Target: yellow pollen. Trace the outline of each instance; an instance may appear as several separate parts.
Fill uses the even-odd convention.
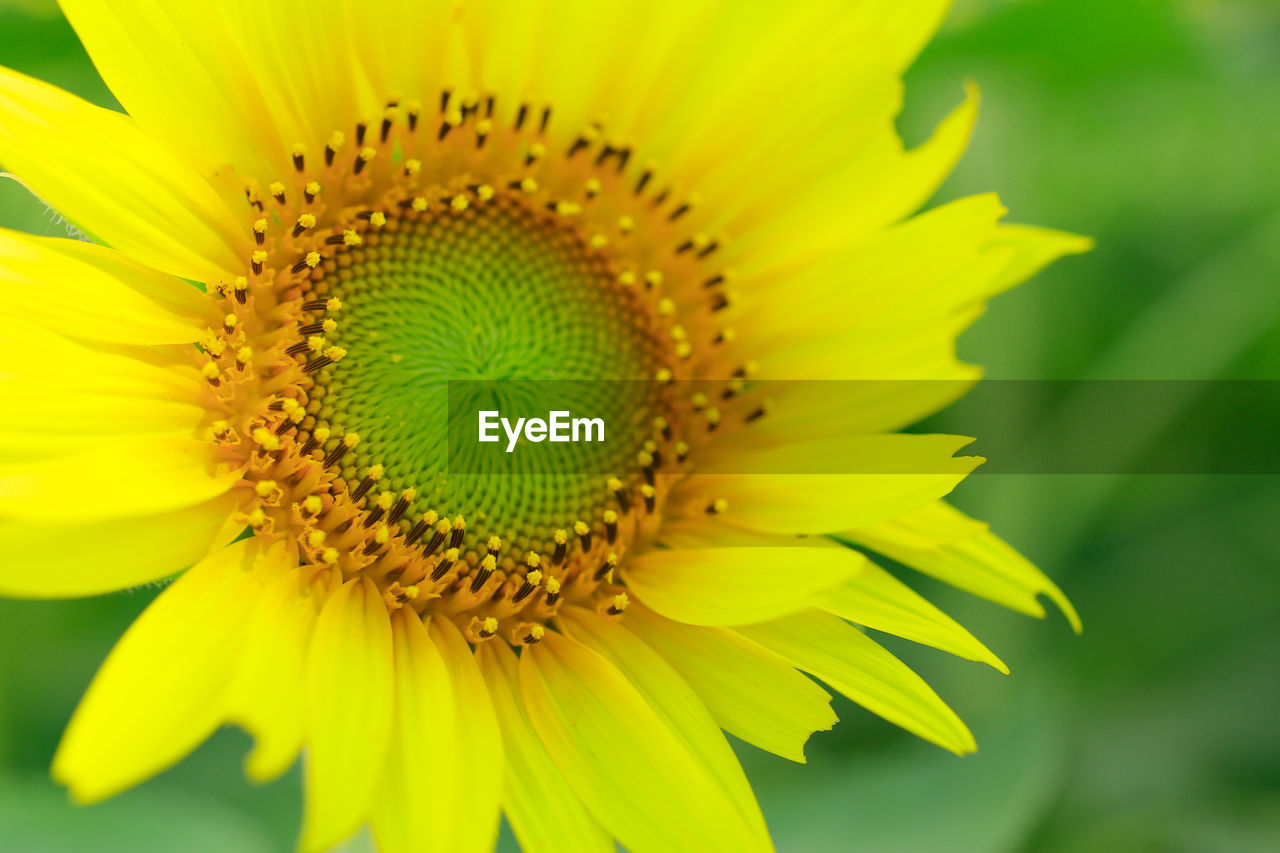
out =
[[[269,253],[264,250],[257,250],[252,253],[251,258],[253,263],[261,265],[267,261],[269,257]]]
[[[625,270],[619,273],[618,278],[619,283],[624,286],[629,287],[634,285],[636,281],[636,277],[634,272],[630,270]]]
[[[315,227],[317,220],[313,214],[307,213],[298,216],[297,225],[305,229],[310,229]]]
[[[529,571],[526,576],[526,581],[535,587],[541,583],[543,576],[541,570],[536,570]]]
[[[217,379],[221,374],[221,372],[217,366],[217,365],[212,362],[207,362],[202,369],[202,373],[207,379],[212,380]]]
[[[390,528],[385,524],[379,524],[373,540],[379,544],[384,544],[390,539]]]
[[[338,297],[334,297],[327,300],[325,304],[326,310],[334,312],[341,311],[343,302]]]
[[[476,131],[479,136],[487,136],[492,130],[492,121],[489,119],[483,119],[476,123]]]
[[[619,593],[613,597],[613,603],[610,612],[617,613],[622,613],[629,607],[630,601],[627,593]]]
[[[224,326],[230,328],[234,328],[239,322],[235,314],[227,314],[224,318]]]
[[[692,353],[692,344],[687,341],[681,341],[677,343],[675,350],[678,357],[683,358],[688,358]]]
[[[520,187],[523,192],[530,194],[537,192],[539,186],[536,180],[531,177],[526,177],[520,181]]]
[[[326,533],[322,530],[314,530],[308,533],[307,540],[309,546],[315,548],[319,548],[324,542],[326,538]]]
[[[273,480],[261,480],[256,483],[255,488],[256,493],[260,498],[265,498],[271,495],[276,489],[278,484]]]
[[[458,212],[465,211],[469,206],[469,202],[465,195],[461,194],[455,195],[451,201],[451,207]]]
[[[329,547],[324,549],[320,556],[321,562],[332,565],[337,563],[339,559],[339,553],[337,549],[332,547]]]
[[[712,507],[716,513],[724,513],[728,508],[728,503],[726,499],[722,498],[717,498],[712,502]]]
[[[276,182],[269,184],[269,191],[272,196],[282,196],[285,192],[285,185],[281,182]],[[302,146],[294,146],[296,148]]]
[[[592,248],[599,249],[605,248],[609,244],[609,240],[606,235],[597,233],[590,238],[590,244]]]
[[[318,266],[322,259],[320,254],[315,251],[310,251],[305,257],[305,262],[307,266],[313,269]]]
[[[412,209],[416,212],[422,212],[427,210],[429,205],[427,199],[421,196],[413,198],[411,205]]]
[[[486,617],[483,621],[483,627],[481,633],[482,636],[492,636],[497,632],[499,623],[497,619],[492,617]]]
[[[255,220],[252,227],[255,232],[262,235],[267,230],[268,224],[268,220],[264,218]]]
[[[371,214],[369,220],[372,227],[379,228],[384,227],[387,221],[384,213],[380,211],[376,211]]]
[[[657,287],[661,285],[664,279],[662,272],[658,270],[651,270],[646,273],[645,280],[648,285],[652,287]]]
[[[303,501],[302,506],[303,510],[309,515],[315,515],[319,513],[323,506],[322,499],[315,495],[310,495]]]
[[[329,138],[327,145],[336,152],[340,150],[345,143],[345,134],[339,131],[334,131]]]
[[[553,576],[546,579],[546,588],[547,592],[553,595],[558,594],[561,590],[561,581]]]
[[[358,246],[362,244],[363,240],[361,236],[355,231],[351,229],[344,230],[342,235],[343,239],[343,244],[347,246]]]
[[[556,203],[555,211],[558,215],[566,217],[576,215],[581,212],[581,206],[576,203],[567,201],[561,201]]]
[[[536,552],[529,552],[526,556],[526,565],[532,569],[536,569],[540,564],[541,558]]]
[[[351,432],[344,435],[342,442],[348,449],[352,449],[358,445],[360,439],[357,433]]]
[[[493,187],[487,184],[483,184],[478,187],[476,193],[479,198],[484,201],[488,201],[492,199],[495,193],[495,191]]]
[[[393,504],[396,496],[390,492],[383,492],[379,494],[375,504],[384,510],[389,510]]]
[[[559,545],[563,545],[567,543],[567,532],[562,529],[557,529],[554,534],[554,541]]]
[[[618,514],[615,510],[606,510],[603,514],[603,522],[608,525],[614,524],[617,522]]]
[[[528,636],[535,642],[542,640],[545,634],[545,628],[540,624],[534,624],[530,627]]]
[[[675,310],[675,306],[674,301],[669,298],[662,298],[658,304],[657,309],[660,316],[670,316]]]
[[[446,519],[441,519],[436,526],[436,532],[443,534],[447,534],[451,528],[450,522]]]
[[[273,451],[279,448],[279,439],[269,430],[264,427],[257,427],[251,433],[253,438],[264,450]]]
[[[311,181],[306,184],[305,191],[308,195],[313,196],[320,195],[322,188],[319,182]]]
[[[577,535],[584,536],[588,533],[590,529],[586,523],[579,521],[574,523],[574,530]]]
[[[673,380],[673,374],[669,369],[664,367],[659,369],[655,374],[656,381],[664,384]]]
[[[407,175],[415,175],[419,173],[422,167],[422,161],[415,159],[410,159],[405,161],[404,167]]]
[[[545,145],[539,142],[534,142],[529,149],[529,155],[535,159],[545,156],[546,152]]]
[[[607,482],[607,486],[610,491],[615,491],[620,490],[623,486],[622,481],[615,477],[610,477]]]
[[[255,509],[247,515],[246,522],[249,526],[256,529],[265,525],[267,519],[265,511],[260,507]]]
[[[501,547],[501,539],[497,536],[491,536],[487,541],[487,549],[490,551],[498,551]]]
[[[602,186],[599,180],[595,178],[591,178],[587,180],[585,188],[587,193],[593,196],[601,192]]]
[[[291,154],[296,157],[305,156],[307,149],[305,145],[300,143],[296,143],[291,148]]]
[[[375,158],[377,154],[377,150],[369,145],[360,150],[359,155],[360,159],[366,162],[368,162]]]
[[[634,227],[634,218],[629,215],[623,215],[618,220],[618,227],[624,234],[632,231]]]
[[[347,352],[345,348],[338,346],[329,346],[324,351],[324,355],[335,362],[341,361],[346,356]]]

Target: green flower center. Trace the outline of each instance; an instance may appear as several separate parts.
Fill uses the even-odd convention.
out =
[[[477,523],[469,529],[528,547],[546,546],[554,529],[599,517],[608,494],[604,487],[608,474],[632,467],[652,417],[629,417],[649,412],[648,382],[587,382],[566,380],[650,380],[660,362],[650,312],[619,280],[605,255],[588,247],[574,228],[501,195],[485,205],[434,210],[420,217],[389,220],[386,227],[338,255],[337,271],[326,275],[327,294],[344,302],[335,339],[348,355],[317,377],[324,393],[319,422],[360,435],[360,445],[343,459],[343,477],[360,478],[375,463],[386,467],[379,489],[416,489],[413,512],[433,509],[446,517],[460,514]],[[508,440],[500,428],[498,445],[477,442],[476,410],[495,409],[505,417],[547,415],[544,398],[565,403],[575,417],[603,417],[612,430],[604,443],[519,445],[504,461],[503,473],[486,473],[478,454],[504,451]],[[450,381],[468,381],[469,401],[453,400],[456,418],[450,433]],[[545,396],[528,380],[553,380]]]

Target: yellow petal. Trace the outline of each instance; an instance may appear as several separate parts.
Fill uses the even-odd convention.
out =
[[[737,629],[749,638],[772,650],[869,710],[927,740],[959,754],[975,751],[976,746],[967,727],[919,676],[856,628],[829,613],[810,612],[759,625],[746,626]]]
[[[85,596],[127,588],[171,575],[203,558],[217,541],[217,535],[236,505],[228,494],[209,501],[158,515],[139,516],[76,524],[75,519],[46,522],[0,520],[0,553],[5,554],[0,571],[0,594],[19,597],[46,598]]]
[[[449,842],[440,849],[460,853],[490,851],[496,843],[504,774],[503,739],[485,682],[473,655],[461,633],[448,619],[432,619],[429,626],[430,637],[443,658],[453,689],[455,719],[457,723],[454,737],[461,757],[455,770],[448,779],[457,787],[459,798],[446,820]]]
[[[416,92],[369,92],[362,57],[355,52],[353,36],[364,7],[348,10],[346,3],[329,0],[309,4],[244,2],[232,0],[219,6],[242,53],[248,76],[261,94],[261,101],[279,129],[278,138],[288,146],[299,142],[307,147],[310,157],[323,157],[324,144],[335,130],[351,135],[358,120],[378,119],[388,97],[422,97],[425,101],[435,89]],[[432,66],[419,52],[399,58],[403,61]],[[307,57],[324,58],[310,62]]]
[[[571,636],[591,648],[612,664],[639,692],[649,707],[655,711],[666,726],[685,746],[691,757],[700,762],[723,789],[726,796],[736,804],[740,818],[755,837],[755,849],[772,850],[772,845],[756,800],[739,763],[718,726],[693,689],[661,656],[620,623],[606,618],[593,611],[575,607],[561,609],[564,624]]]
[[[92,394],[137,397],[195,403],[202,401],[194,368],[167,369],[149,361],[148,355],[168,353],[169,349],[116,347],[112,352],[105,346],[73,341],[56,332],[21,318],[6,318],[0,325],[0,381],[12,381],[71,395]]]
[[[720,726],[737,737],[760,748],[804,764],[804,746],[812,732],[830,729],[838,719],[830,706],[830,695],[776,654],[729,629],[688,626],[659,616],[639,604],[632,604],[625,621],[691,685]]]
[[[532,853],[563,850],[610,853],[617,849],[613,839],[590,814],[573,792],[530,723],[520,699],[516,656],[505,643],[490,642],[479,646],[476,654],[503,733],[506,770],[503,797],[503,808],[522,850]]]
[[[321,603],[323,586],[318,588],[303,582],[303,576],[297,569],[297,553],[280,542],[272,546],[254,566],[263,587],[245,634],[242,660],[227,692],[227,720],[241,725],[255,737],[255,744],[245,763],[246,773],[256,781],[268,781],[290,768],[304,742],[306,713],[303,703],[307,648]]]
[[[640,601],[671,620],[700,625],[734,625],[766,621],[815,606],[824,593],[841,585],[859,571],[862,557],[850,549],[816,551],[806,547],[729,547],[686,550],[650,550],[631,557],[624,563],[623,576]]]
[[[793,269],[845,248],[912,213],[929,198],[953,168],[968,143],[976,117],[979,99],[976,87],[968,87],[966,100],[942,121],[927,142],[904,153],[895,132],[884,136],[867,155],[844,159],[845,165],[795,192],[791,202],[777,210],[776,215],[761,218],[756,227],[734,231],[743,253],[739,259],[727,254],[726,261],[737,264],[744,278]]]
[[[1087,238],[1055,230],[1023,225],[1002,225],[990,241],[990,245],[1007,247],[1014,250],[1014,255],[992,286],[992,293],[999,292],[1022,282],[1034,275],[1051,262],[1065,255],[1082,253],[1092,249],[1093,241]]]
[[[845,583],[827,593],[822,605],[824,609],[851,622],[950,652],[966,659],[984,662],[1007,674],[1008,668],[968,631],[892,575],[863,557],[863,568]]]
[[[396,704],[392,738],[380,791],[376,799],[371,821],[379,849],[385,853],[427,853],[448,850],[460,803],[469,793],[456,784],[454,773],[464,769],[469,759],[458,740],[457,704],[449,672],[440,651],[412,608],[401,608],[391,618],[395,662]]]
[[[113,795],[172,765],[209,736],[224,718],[223,694],[243,638],[243,629],[256,599],[257,585],[250,572],[250,540],[244,540],[209,556],[166,589],[136,620],[109,655],[80,704],[67,729],[54,760],[53,774],[81,802],[92,802]]]
[[[213,303],[190,284],[134,264],[120,253],[79,241],[34,237],[0,229],[0,316],[24,317],[70,337],[138,346],[194,343],[213,320]],[[197,299],[207,304],[201,314],[182,316],[171,310],[179,304],[190,309],[198,307]]]
[[[298,139],[280,140],[275,115],[267,109],[237,40],[229,4],[203,5],[95,2],[91,0],[62,0],[61,7],[102,77],[128,113],[151,135],[206,175],[229,162],[243,175],[269,180],[269,176],[285,174],[288,145]]]
[[[306,774],[306,802],[300,847],[309,851],[326,850],[353,833],[370,813],[384,768],[391,729],[394,699],[391,630],[386,610],[376,587],[366,578],[351,580],[330,595],[317,619],[309,651],[306,676],[307,731],[309,747]]]
[[[922,506],[950,492],[972,470],[983,461],[980,457],[954,457],[950,456],[971,439],[907,434],[818,439],[803,445],[766,450],[750,459],[750,468],[739,462],[733,474],[691,474],[671,495],[673,515],[702,516],[710,524],[723,524],[778,534],[820,534],[872,524]],[[903,473],[751,473],[757,471],[812,470],[814,459],[841,458],[841,466],[865,465],[867,471],[895,470]],[[728,502],[725,510],[710,518],[705,508],[719,498]],[[859,456],[836,457],[825,454],[838,450]]]
[[[95,446],[106,440],[151,435],[192,434],[206,413],[199,405],[174,400],[116,396],[97,393],[67,394],[37,383],[0,380],[0,394],[9,408],[0,412],[0,463],[52,458]]]
[[[945,582],[1023,613],[1043,618],[1045,611],[1036,596],[1043,594],[1055,602],[1078,633],[1081,629],[1079,617],[1067,598],[1049,578],[980,522],[975,521],[939,500],[893,519],[840,534],[838,538],[864,546]]]
[[[21,519],[46,523],[67,520],[69,515],[82,522],[160,513],[202,503],[227,492],[241,476],[239,471],[215,471],[211,443],[181,433],[157,436],[130,436],[106,440],[96,446],[53,459],[0,465],[0,518]]]
[[[549,630],[541,642],[522,651],[519,667],[522,700],[531,723],[571,787],[600,823],[632,853],[679,850],[750,850],[759,847],[755,831],[740,818],[739,810],[700,762],[693,758],[637,690],[618,670],[589,648]]]
[[[128,116],[96,107],[45,83],[0,68],[0,165],[14,174],[40,198],[82,228],[136,260],[161,271],[189,279],[212,282],[231,277],[243,266],[249,252],[248,232],[235,219],[215,190],[178,158],[142,133]]]

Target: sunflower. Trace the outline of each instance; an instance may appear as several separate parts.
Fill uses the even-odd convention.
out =
[[[822,684],[956,754],[975,749],[971,732],[923,681],[861,629],[887,632],[1005,670],[988,648],[869,557],[876,553],[1020,611],[1042,616],[1041,592],[1076,619],[1055,585],[987,529],[941,501],[981,460],[953,455],[968,439],[895,432],[947,403],[978,375],[955,358],[954,338],[982,312],[984,300],[1086,242],[1054,231],[1005,224],[994,196],[969,197],[912,217],[960,156],[976,112],[973,92],[923,145],[906,151],[894,131],[903,71],[945,14],[945,2],[714,3],[432,2],[111,3],[64,0],[64,10],[126,114],[102,109],[13,71],[0,71],[0,163],[91,241],[0,233],[0,544],[0,591],[30,598],[92,595],[176,576],[124,635],[88,689],[54,758],[53,774],[83,803],[109,797],[178,761],[224,723],[253,734],[246,774],[265,781],[304,757],[306,802],[300,847],[323,851],[369,823],[382,851],[489,850],[503,813],[526,850],[758,850],[772,846],[760,810],[722,731],[799,762],[808,736],[836,722]],[[629,379],[644,420],[609,452],[610,472],[534,478],[453,477],[442,459],[449,380]],[[764,402],[752,389],[770,379],[950,380],[894,384],[892,395],[824,394],[795,382]],[[890,462],[890,473],[757,473],[813,458]],[[717,390],[685,394],[690,379]]]

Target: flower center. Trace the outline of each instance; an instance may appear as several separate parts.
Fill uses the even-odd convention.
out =
[[[711,438],[754,421],[764,410],[738,396],[751,365],[732,355],[734,335],[723,323],[729,273],[715,265],[721,241],[698,231],[691,205],[655,179],[654,166],[633,163],[630,144],[605,139],[596,124],[582,129],[557,155],[549,149],[552,109],[522,104],[500,124],[494,99],[443,94],[434,120],[416,102],[389,105],[381,121],[354,127],[354,149],[336,132],[318,154],[295,145],[289,180],[245,186],[256,247],[242,276],[214,287],[226,320],[204,340],[197,362],[210,386],[210,435],[227,464],[244,469],[242,520],[259,535],[283,539],[296,549],[303,578],[329,584],[364,578],[377,585],[389,610],[405,606],[453,619],[473,643],[499,636],[516,645],[539,641],[545,624],[567,600],[617,616],[629,603],[614,571],[631,546],[655,536],[668,492]],[[538,452],[517,453],[518,467],[488,474],[451,448],[450,382],[471,380],[480,395],[458,411],[520,407],[504,389],[527,380],[573,385],[568,409],[612,424],[605,444],[580,444],[553,466]],[[712,379],[704,391],[677,390],[672,379]],[[711,501],[704,511],[723,512],[722,501]]]
[[[347,356],[318,373],[309,397],[322,400],[316,424],[339,433],[355,431],[363,440],[343,461],[342,477],[355,480],[375,465],[384,466],[380,489],[415,489],[408,516],[434,509],[443,516],[464,515],[478,528],[500,536],[516,551],[545,550],[555,532],[606,510],[602,476],[631,467],[645,437],[609,415],[629,405],[643,411],[655,401],[610,399],[619,388],[641,398],[650,389],[647,382],[580,383],[576,380],[648,380],[658,368],[658,340],[649,310],[618,281],[605,255],[588,247],[574,229],[502,192],[485,203],[390,217],[384,227],[339,255],[335,270],[312,282],[312,292],[343,300],[339,335]],[[551,386],[576,398],[575,414],[601,417],[618,431],[612,442],[565,447],[570,465],[546,477],[547,445],[522,447],[512,461],[527,478],[504,473],[480,473],[474,418],[479,408],[511,412],[534,386],[524,382],[507,394],[506,380],[575,380]],[[484,403],[467,407],[472,419],[454,426],[455,454],[449,457],[449,381],[493,381]],[[646,425],[659,412],[647,410]]]

